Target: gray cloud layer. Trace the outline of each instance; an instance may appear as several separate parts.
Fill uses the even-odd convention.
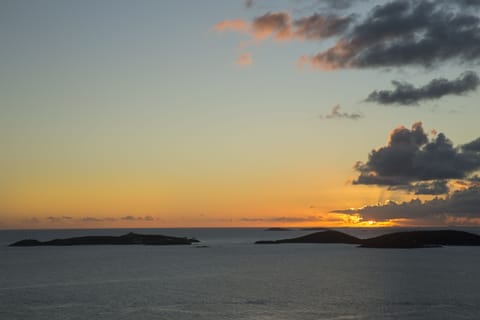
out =
[[[471,187],[471,188],[456,192],[444,199],[437,198],[423,202],[418,199],[415,199],[408,202],[403,202],[399,204],[392,202],[382,205],[367,206],[359,209],[349,209],[332,211],[332,213],[353,214],[359,214],[365,219],[370,220],[383,221],[395,219],[420,219],[431,220],[431,218],[437,218],[441,221],[445,221],[448,217],[461,217],[465,219],[476,219],[480,218],[480,187]]]
[[[393,91],[384,90],[372,92],[365,101],[374,102],[386,105],[394,104],[403,105],[418,105],[419,101],[439,99],[444,96],[449,95],[462,95],[477,89],[480,84],[480,79],[476,73],[472,71],[469,71],[464,73],[454,80],[448,80],[444,78],[439,78],[431,80],[431,82],[424,86],[417,88],[407,82],[391,81],[395,88]]]

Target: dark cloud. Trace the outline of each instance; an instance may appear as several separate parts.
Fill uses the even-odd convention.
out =
[[[333,15],[326,15],[314,14],[307,17],[300,18],[294,21],[293,24],[296,27],[295,34],[300,37],[311,40],[317,39],[317,40],[331,37],[340,34],[346,30],[352,21],[352,16],[346,17],[340,17]]]
[[[475,152],[480,152],[480,138],[477,138],[477,139],[473,141],[466,144],[462,145],[462,149],[466,151]]]
[[[322,118],[329,119],[347,119],[356,120],[360,119],[364,117],[364,115],[360,113],[350,113],[342,112],[340,111],[341,107],[337,103],[332,109],[330,113],[324,116],[322,116]]]
[[[450,191],[448,186],[448,182],[445,180],[435,180],[431,182],[422,182],[418,183],[413,186],[413,190],[416,195],[439,195],[446,194]]]
[[[245,0],[245,1],[244,3],[246,8],[251,8],[253,5],[253,0]]]
[[[450,4],[458,5],[459,6],[468,8],[475,7],[480,7],[480,0],[458,0],[454,1],[448,0],[444,0],[443,2]]]
[[[275,12],[268,12],[250,22],[239,19],[223,21],[214,26],[217,31],[234,31],[248,34],[258,41],[271,37],[276,40],[288,41],[286,40],[303,39],[317,41],[332,37],[337,37],[336,44],[312,56],[303,56],[300,61],[322,69],[329,70],[347,68],[384,68],[412,66],[419,66],[430,68],[447,62],[463,65],[480,63],[480,19],[478,12],[480,0],[458,0],[454,1],[440,0],[398,0],[386,1],[374,6],[364,16],[354,15],[339,16],[338,11],[345,11],[359,5],[365,6],[368,0],[318,0],[310,3],[308,10]],[[253,2],[248,0],[244,3],[248,7],[252,6]],[[301,12],[309,12],[305,17]]]
[[[416,183],[400,185],[392,185],[388,187],[388,190],[393,191],[401,191],[409,193],[413,193],[416,195],[439,195],[448,194],[450,190],[447,180],[435,180],[431,181],[424,181]],[[464,187],[465,186],[469,186],[471,184],[465,183]]]
[[[447,196],[445,199],[437,198],[423,202],[418,199],[400,203],[391,202],[381,205],[367,206],[357,209],[334,210],[332,213],[348,214],[360,214],[363,219],[370,220],[383,221],[397,219],[408,219],[425,220],[438,219],[439,222],[444,222],[450,217],[461,217],[467,219],[476,219],[480,218],[480,187],[473,187],[471,188],[454,192],[451,196]]]
[[[418,105],[418,101],[439,99],[447,95],[462,95],[477,89],[480,83],[480,79],[476,73],[471,71],[468,71],[459,76],[457,79],[451,81],[444,78],[439,78],[431,80],[427,85],[417,88],[416,88],[411,84],[406,82],[392,81],[392,83],[395,87],[395,90],[391,91],[387,90],[375,91],[370,94],[366,100],[369,102],[374,102],[386,105],[394,104],[403,105]]]
[[[384,4],[375,6],[363,21],[354,26],[350,31],[345,33],[334,46],[312,57],[305,57],[301,60],[323,69],[392,67],[415,66],[431,67],[440,63],[450,61],[461,63],[478,63],[480,59],[480,17],[465,9],[466,5],[476,4],[476,1],[463,1],[464,5],[451,6],[441,1],[431,1],[395,0]]]
[[[465,179],[471,174],[480,169],[480,152],[464,151],[465,148],[454,147],[452,143],[442,132],[430,141],[422,126],[422,122],[414,123],[411,130],[401,126],[391,131],[388,145],[371,151],[366,162],[357,162],[353,168],[361,174],[352,184],[378,185],[385,186],[408,185],[415,182],[452,179]]]

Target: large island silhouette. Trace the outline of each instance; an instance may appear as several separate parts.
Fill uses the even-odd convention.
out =
[[[361,239],[342,232],[332,230],[322,231],[295,238],[266,241],[265,240],[254,242],[257,244],[272,244],[295,243],[320,243],[357,244],[361,247],[368,248],[426,248],[446,246],[480,246],[480,236],[476,234],[463,231],[453,230],[431,230],[409,231],[391,233],[367,239]]]
[[[56,239],[42,242],[34,239],[26,239],[10,244],[11,247],[51,246],[63,246],[86,245],[130,245],[134,244],[151,245],[189,245],[196,242],[200,242],[196,239],[183,237],[176,237],[160,235],[148,235],[133,233],[131,232],[121,236],[89,236],[60,239]]]

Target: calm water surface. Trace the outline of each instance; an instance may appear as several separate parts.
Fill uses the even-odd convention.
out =
[[[192,246],[93,246],[10,248],[6,244],[25,238],[47,239],[98,234],[113,235],[133,230],[109,230],[0,231],[0,319],[209,319],[435,319],[480,319],[480,247],[454,247],[406,250],[364,249],[349,245],[295,244],[273,245],[252,245],[254,240],[293,237],[313,231],[267,232],[260,229],[164,229],[138,230],[136,232],[198,237],[207,248]],[[393,230],[348,229],[342,231],[365,238]]]

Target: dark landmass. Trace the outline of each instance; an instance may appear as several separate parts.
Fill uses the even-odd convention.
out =
[[[329,243],[352,244],[357,244],[361,247],[366,248],[431,248],[445,246],[480,246],[480,235],[462,231],[450,230],[428,230],[400,232],[392,233],[372,238],[364,239],[360,239],[338,231],[329,230],[321,232],[318,232],[296,238],[267,241],[258,241],[254,244],[270,244],[293,243]]]
[[[322,230],[326,231],[327,230],[326,228],[318,227],[309,227],[307,228],[302,228],[299,230],[308,231]]]
[[[428,231],[413,231],[392,233],[376,237],[363,240],[360,247],[371,248],[423,248],[447,246],[480,246],[480,235],[462,231],[450,230],[430,230]]]
[[[328,231],[318,232],[296,238],[278,240],[268,241],[258,241],[254,244],[270,244],[293,243],[337,243],[356,244],[360,244],[361,240],[357,238],[341,232],[330,230],[326,230]]]
[[[195,239],[157,235],[146,235],[133,233],[129,233],[121,236],[89,236],[60,239],[56,239],[42,242],[37,240],[30,239],[22,240],[9,245],[12,246],[19,247],[40,246],[62,246],[85,245],[129,245],[133,244],[152,245],[189,245],[199,241]]]
[[[279,227],[271,227],[273,228],[268,228],[264,230],[266,231],[291,231],[294,229]]]

